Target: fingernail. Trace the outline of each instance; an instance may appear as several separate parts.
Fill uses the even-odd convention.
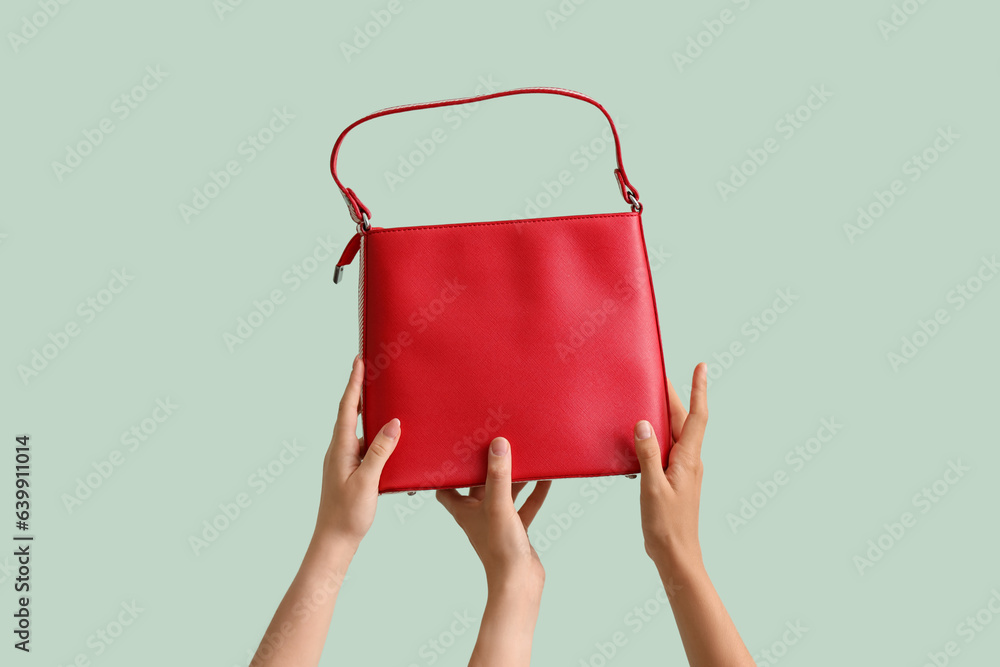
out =
[[[492,441],[491,446],[491,453],[496,456],[503,456],[507,453],[508,449],[508,443],[505,439],[501,438],[497,438]]]
[[[383,428],[383,434],[387,437],[391,439],[395,439],[399,435],[400,431],[400,422],[398,418],[394,418]]]
[[[651,426],[648,421],[642,420],[637,423],[635,430],[635,437],[641,440],[648,439],[652,434]]]

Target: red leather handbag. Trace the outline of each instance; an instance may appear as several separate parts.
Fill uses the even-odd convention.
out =
[[[511,442],[513,481],[637,474],[639,469],[633,446],[633,426],[639,419],[649,420],[659,438],[665,468],[671,437],[659,324],[641,221],[642,206],[624,171],[619,140],[612,118],[598,102],[576,91],[548,87],[515,89],[478,96],[386,108],[359,119],[342,131],[332,150],[330,167],[358,229],[337,265],[334,281],[339,283],[345,266],[359,256],[359,348],[366,367],[360,411],[364,434],[373,434],[395,416],[401,420],[401,437],[380,478],[379,493],[474,486],[486,483],[486,449],[493,438],[501,435]],[[585,101],[600,109],[612,127],[617,163],[614,174],[629,212],[448,224],[419,215],[422,226],[372,227],[370,209],[337,177],[336,162],[342,142],[352,128],[380,116],[530,93],[560,95]]]

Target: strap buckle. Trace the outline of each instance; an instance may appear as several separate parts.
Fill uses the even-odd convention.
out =
[[[626,189],[626,197],[629,201],[633,212],[641,213],[643,207],[636,197],[634,192],[630,189]]]

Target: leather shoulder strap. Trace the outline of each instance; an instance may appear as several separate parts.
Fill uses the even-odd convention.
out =
[[[513,95],[541,93],[565,96],[585,101],[600,109],[610,125],[615,143],[617,166],[614,172],[623,197],[627,203],[631,205],[633,211],[641,211],[641,205],[638,200],[638,192],[627,179],[622,160],[620,141],[612,118],[602,105],[586,95],[572,90],[548,87],[531,87],[496,92],[477,96],[390,107],[372,113],[356,121],[343,130],[333,147],[330,160],[331,173],[347,204],[352,220],[368,228],[367,220],[372,217],[370,210],[364,205],[351,188],[346,187],[338,177],[336,169],[337,158],[341,144],[348,133],[354,128],[363,123],[378,117],[410,111],[462,104]]]

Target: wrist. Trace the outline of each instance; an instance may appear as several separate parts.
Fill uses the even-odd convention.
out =
[[[529,635],[534,625],[540,610],[542,594],[542,585],[534,582],[529,583],[507,580],[500,583],[488,584],[488,591],[484,614],[484,619],[488,616],[499,616],[509,623],[511,628],[518,628]]]
[[[665,542],[653,547],[647,546],[647,554],[653,561],[659,571],[664,572],[691,572],[703,567],[703,562],[700,544],[696,543],[683,545]]]
[[[680,590],[706,577],[707,573],[700,553],[696,554],[689,553],[683,554],[674,553],[653,558],[654,563],[661,580],[668,592]]]
[[[666,594],[671,606],[676,610],[678,603],[682,604],[696,602],[701,599],[705,599],[705,595],[713,589],[711,581],[703,562],[699,559],[685,559],[655,562],[656,568]]]
[[[307,549],[307,554],[326,562],[343,564],[345,567],[353,558],[360,544],[361,539],[339,531],[316,528]]]
[[[487,580],[488,598],[514,598],[539,602],[544,585],[545,575],[543,567],[537,561],[502,570],[487,571]]]
[[[469,663],[470,667],[484,667],[497,664],[512,665],[525,665],[529,664],[533,633],[540,611],[541,593],[544,577],[544,573],[539,564],[538,570],[523,570],[523,576],[488,577],[488,595],[480,626],[479,636]]]

